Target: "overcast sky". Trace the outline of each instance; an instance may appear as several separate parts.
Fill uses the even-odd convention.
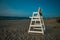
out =
[[[43,17],[60,17],[60,0],[0,0],[0,16],[8,16],[21,17],[27,17],[31,16],[33,12],[38,10],[39,6],[40,8],[41,6],[42,10]]]

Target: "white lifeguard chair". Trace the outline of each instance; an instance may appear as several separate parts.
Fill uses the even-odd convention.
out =
[[[44,34],[45,27],[43,19],[41,12],[41,9],[39,7],[38,12],[33,12],[33,14],[31,18],[30,16],[31,20],[30,25],[28,31],[28,33],[40,33]]]

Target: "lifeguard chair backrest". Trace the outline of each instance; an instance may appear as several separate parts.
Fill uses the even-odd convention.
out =
[[[40,15],[41,17],[42,15],[40,6],[38,10],[38,11]]]

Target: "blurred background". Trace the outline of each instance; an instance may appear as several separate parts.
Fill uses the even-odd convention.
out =
[[[44,18],[49,18],[56,17],[60,17],[60,0],[0,0],[0,16],[14,17],[27,17],[31,16],[33,12],[38,10],[39,6],[42,10],[42,13]]]

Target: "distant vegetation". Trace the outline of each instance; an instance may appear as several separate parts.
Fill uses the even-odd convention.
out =
[[[29,19],[29,17],[14,17],[4,16],[0,16],[0,20],[18,20],[25,19]]]

